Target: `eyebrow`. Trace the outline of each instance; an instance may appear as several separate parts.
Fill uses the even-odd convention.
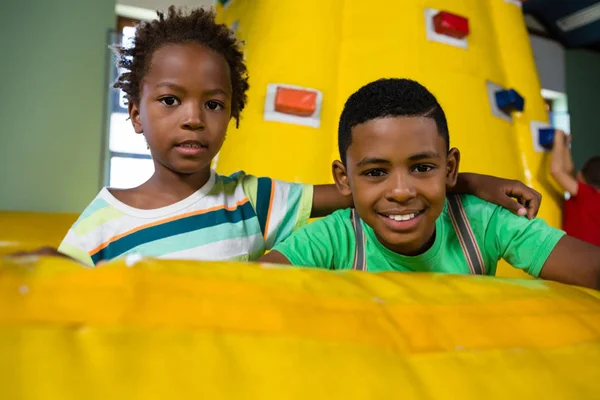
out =
[[[359,167],[362,167],[368,165],[376,164],[379,165],[384,164],[388,165],[392,163],[388,160],[380,158],[368,157],[366,157],[356,164],[358,168]]]
[[[181,86],[174,83],[168,82],[161,82],[156,85],[156,88],[165,87],[170,88],[175,90],[179,90],[181,91],[185,89]]]
[[[409,157],[409,160],[414,161],[423,160],[421,159],[441,158],[440,154],[436,152],[430,151],[432,152],[424,152],[413,155]]]
[[[369,165],[383,165],[381,164],[389,165],[392,163],[388,160],[383,158],[371,157],[366,157],[356,164],[357,167],[363,167]],[[442,157],[439,154],[439,153],[431,151],[433,152],[424,152],[412,155],[408,159],[411,161],[417,161],[425,159],[440,158]]]
[[[159,88],[164,87],[179,91],[185,91],[185,88],[183,86],[170,82],[162,82],[158,84],[157,83],[156,88]],[[206,90],[205,93],[207,95],[214,95],[221,94],[225,96],[230,97],[230,96],[225,90],[218,88],[213,88],[215,89]]]

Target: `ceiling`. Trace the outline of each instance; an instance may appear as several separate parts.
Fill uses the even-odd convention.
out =
[[[535,29],[528,23],[529,28],[557,40],[566,48],[585,48],[600,51],[600,0],[523,0],[523,11],[529,19],[533,17],[544,29]]]
[[[560,42],[566,48],[585,48],[600,51],[600,0],[521,0],[528,27],[532,31]],[[171,0],[121,0],[118,4],[150,10],[160,9],[165,10],[169,5],[173,4],[190,8],[205,5],[214,5],[216,0],[179,0],[175,3]],[[589,7],[598,6],[595,8]]]

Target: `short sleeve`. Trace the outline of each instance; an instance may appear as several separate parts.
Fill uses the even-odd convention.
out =
[[[257,178],[246,174],[242,183],[246,194],[250,200],[255,210],[265,242],[266,249],[270,249],[287,238],[299,228],[307,224],[312,210],[313,194],[313,185],[292,183],[263,177]]]
[[[74,231],[72,227],[68,232],[66,236],[61,243],[58,249],[59,252],[68,256],[74,259],[87,266],[93,267],[95,265],[91,257],[84,247],[82,242],[78,236]]]
[[[342,210],[313,222],[303,227],[293,234],[283,242],[278,244],[273,250],[280,252],[289,260],[292,265],[332,269],[341,266],[345,261],[345,253],[343,249],[347,249],[351,239],[348,234],[348,227],[344,225],[341,218],[348,210]]]
[[[550,226],[542,219],[537,218],[530,220],[525,217],[520,217],[501,207],[496,206],[495,210],[491,215],[485,235],[485,242],[486,250],[496,255],[497,259],[503,258],[514,267],[520,269],[537,278],[545,262],[560,239],[564,236],[565,232]]]
[[[58,251],[74,259],[87,266],[93,267],[97,263],[103,259],[99,256],[103,253],[99,251],[94,252],[103,244],[102,227],[104,223],[120,217],[123,214],[117,210],[108,203],[103,197],[104,188],[100,193],[86,208],[80,215],[77,220],[70,228],[60,245]]]

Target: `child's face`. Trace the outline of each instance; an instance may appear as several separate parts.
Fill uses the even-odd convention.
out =
[[[212,160],[219,151],[223,143],[231,114],[231,102],[232,92],[229,66],[223,57],[202,45],[187,43],[166,45],[154,51],[149,68],[140,85],[141,91],[139,102],[130,104],[130,114],[136,133],[143,133],[148,143],[156,168],[165,168],[179,174],[189,175],[208,171]]]
[[[374,231],[381,243],[391,250],[406,255],[416,255],[426,250],[434,238],[435,222],[444,207],[447,186],[453,186],[456,182],[459,159],[458,149],[453,149],[447,154],[445,140],[438,134],[434,119],[422,117],[390,117],[371,120],[352,128],[352,142],[346,154],[346,166],[336,160],[334,164],[334,176],[342,195],[352,195],[355,207],[359,215]]]

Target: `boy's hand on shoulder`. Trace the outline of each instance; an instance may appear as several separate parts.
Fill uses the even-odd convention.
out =
[[[520,216],[527,215],[528,219],[533,219],[537,215],[541,203],[542,195],[538,192],[519,181],[506,179],[485,175],[470,173],[458,174],[462,181],[457,182],[457,186],[454,191],[458,193],[468,193],[476,196],[484,200],[498,205]]]

